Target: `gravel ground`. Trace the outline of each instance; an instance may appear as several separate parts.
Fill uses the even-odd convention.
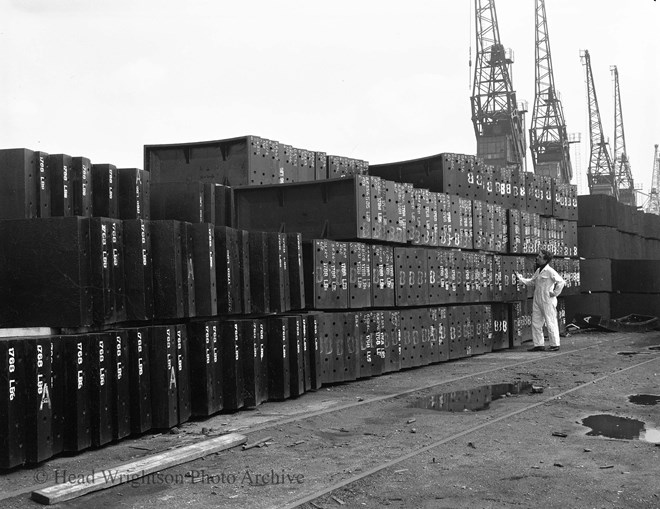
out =
[[[253,410],[219,415],[207,420],[187,423],[174,434],[147,435],[73,457],[60,457],[33,469],[19,469],[0,478],[0,503],[5,509],[39,506],[28,498],[36,479],[52,482],[55,471],[84,474],[199,440],[233,430],[247,435],[250,443],[269,436],[268,445],[243,451],[239,447],[164,471],[155,476],[59,504],[66,507],[197,507],[281,507],[310,498],[302,507],[660,507],[660,447],[650,442],[587,436],[581,420],[589,415],[606,414],[639,419],[649,428],[660,428],[660,407],[634,405],[627,400],[631,394],[660,394],[660,351],[648,349],[660,343],[660,331],[642,334],[582,334],[563,339],[560,353],[528,353],[526,347],[390,374],[348,384],[335,385],[287,402],[267,403]],[[544,388],[543,394],[510,394],[479,411],[443,412],[413,406],[440,393],[473,389],[486,384],[529,382]],[[402,460],[421,448],[426,450]],[[638,352],[619,356],[618,352]],[[321,491],[337,488],[320,496]]]

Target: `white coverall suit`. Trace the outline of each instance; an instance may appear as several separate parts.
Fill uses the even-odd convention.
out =
[[[527,286],[535,286],[533,302],[532,323],[532,337],[534,346],[539,347],[544,346],[544,340],[542,327],[545,321],[548,332],[550,346],[554,346],[559,347],[560,343],[558,322],[556,309],[557,305],[557,297],[561,292],[566,284],[564,280],[548,263],[540,271],[538,268],[531,278],[524,278],[519,275],[519,281]]]

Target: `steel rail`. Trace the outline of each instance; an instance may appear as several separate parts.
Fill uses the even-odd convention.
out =
[[[409,459],[474,432],[551,402],[586,387],[611,377],[628,371],[658,360],[660,355],[653,358],[625,368],[619,369],[590,381],[569,389],[530,405],[486,422],[472,427],[401,456],[388,461],[323,489],[292,501],[281,507],[283,509],[294,509],[343,487],[375,474]]]

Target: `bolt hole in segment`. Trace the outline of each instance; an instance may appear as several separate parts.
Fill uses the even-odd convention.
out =
[[[412,404],[411,407],[442,411],[455,412],[487,410],[492,402],[501,399],[514,395],[528,393],[532,392],[532,384],[529,382],[519,382],[515,383],[503,383],[479,386],[473,389],[448,392],[438,394],[422,398]]]
[[[660,429],[651,428],[647,428],[644,422],[639,420],[606,414],[599,414],[590,416],[582,420],[583,425],[592,429],[586,436],[601,436],[609,438],[633,440],[639,440],[652,443],[660,443]]]

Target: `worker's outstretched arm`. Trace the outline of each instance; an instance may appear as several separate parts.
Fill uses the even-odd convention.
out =
[[[536,272],[531,278],[524,278],[521,274],[516,272],[516,275],[519,281],[523,284],[527,286],[534,286],[536,282],[537,274]]]

